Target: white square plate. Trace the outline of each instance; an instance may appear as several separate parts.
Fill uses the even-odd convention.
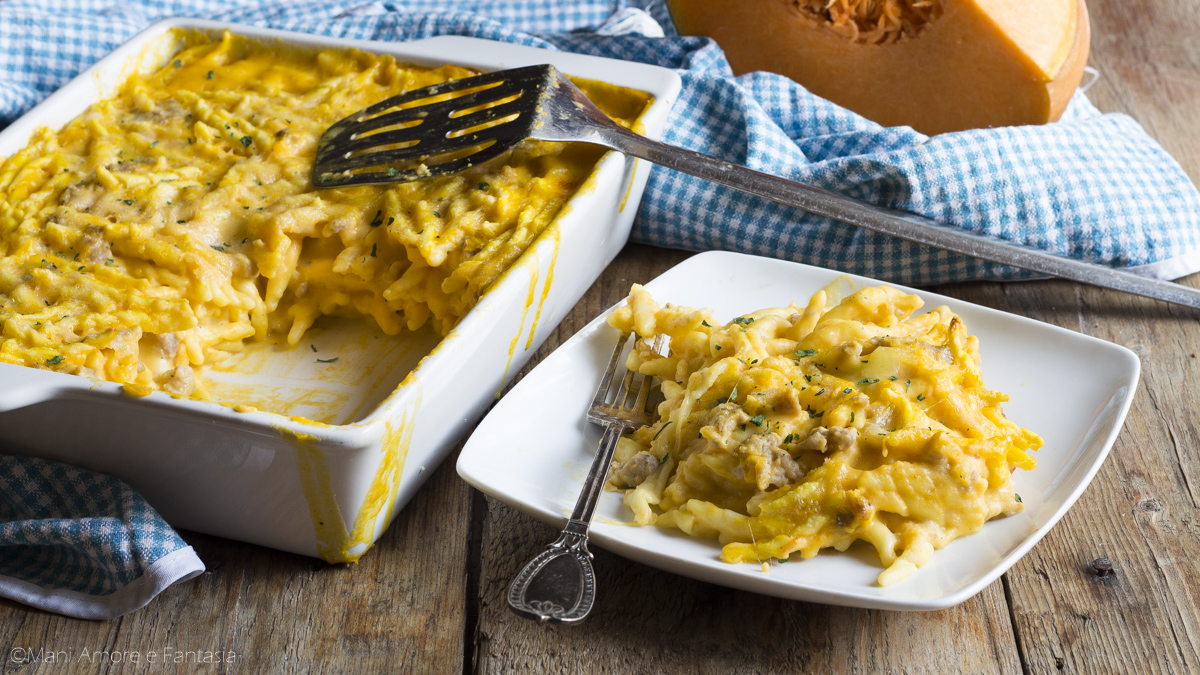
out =
[[[923,297],[926,311],[944,303],[963,318],[970,333],[979,337],[984,383],[1011,396],[1004,407],[1007,417],[1041,435],[1046,445],[1035,454],[1039,466],[1031,471],[1017,471],[1012,480],[1026,507],[1024,513],[988,522],[980,532],[958,540],[938,552],[910,578],[886,588],[875,584],[882,567],[873,549],[859,542],[844,554],[828,549],[811,559],[774,566],[765,574],[758,565],[721,563],[718,543],[651,526],[626,525],[634,518],[617,492],[603,492],[591,530],[593,543],[630,559],[708,582],[785,598],[859,607],[902,610],[935,610],[964,602],[1002,574],[1046,534],[1080,496],[1109,452],[1131,404],[1141,368],[1137,356],[1123,347],[1054,326],[931,293],[906,289]],[[561,527],[569,516],[601,434],[583,418],[619,334],[605,323],[609,309],[545,359],[491,410],[464,447],[456,469],[472,486],[540,520]],[[836,271],[721,251],[696,255],[646,285],[656,301],[712,309],[721,321],[758,309],[806,302],[811,294],[841,275]],[[858,288],[882,282],[851,276]]]

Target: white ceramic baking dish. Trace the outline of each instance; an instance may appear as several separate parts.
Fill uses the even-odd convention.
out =
[[[249,404],[264,411],[239,412],[247,407],[178,399],[157,392],[139,399],[113,383],[0,363],[0,449],[59,460],[115,475],[130,483],[174,526],[336,561],[354,560],[368,549],[456,441],[479,420],[486,408],[625,243],[649,172],[635,160],[609,152],[557,219],[444,340],[426,331],[397,338],[385,336],[361,320],[320,323],[298,348],[259,344],[212,374],[212,391],[222,402]],[[59,127],[114,91],[134,70],[154,70],[166,64],[181,44],[175,28],[218,34],[226,29],[251,38],[316,49],[353,47],[424,65],[454,63],[487,71],[544,63],[554,64],[566,73],[648,92],[655,98],[641,120],[646,134],[658,137],[680,86],[679,77],[665,68],[460,37],[441,37],[407,43],[344,40],[192,19],[172,19],[155,24],[111,53],[0,133],[0,157],[20,150],[38,126]]]

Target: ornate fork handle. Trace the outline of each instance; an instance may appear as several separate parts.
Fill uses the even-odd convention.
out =
[[[512,608],[519,613],[543,622],[571,624],[582,621],[592,609],[596,593],[596,583],[591,554],[587,547],[589,525],[618,441],[626,427],[619,423],[605,424],[605,432],[570,520],[557,539],[522,569],[510,586],[508,598]]]

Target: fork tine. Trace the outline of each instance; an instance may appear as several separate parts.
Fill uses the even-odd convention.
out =
[[[641,385],[638,390],[637,396],[631,410],[640,412],[646,410],[646,405],[651,387],[653,377],[649,375],[643,375]]]
[[[648,401],[652,387],[653,376],[647,375],[643,375],[643,379],[636,399],[632,409],[638,412],[643,412],[648,410]],[[656,336],[651,348],[655,354],[660,354],[665,341],[666,336],[660,333]]]
[[[618,340],[607,369],[604,374],[593,399],[592,406],[594,408],[602,406],[606,403],[608,391],[610,387],[612,379],[618,367],[620,361],[620,357],[630,336],[630,333],[623,333]]]
[[[634,372],[627,369],[621,381],[615,397],[611,405],[617,408],[624,408],[626,400],[634,374]]]

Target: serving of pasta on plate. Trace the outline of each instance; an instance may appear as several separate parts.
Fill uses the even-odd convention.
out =
[[[836,301],[847,283],[835,283],[813,295],[807,305],[757,310],[721,324],[709,310],[658,304],[643,287],[633,286],[627,303],[608,316],[609,325],[647,337],[663,334],[670,338],[669,354],[660,356],[641,340],[627,361],[630,369],[660,378],[664,401],[658,408],[659,419],[620,440],[608,485],[623,492],[637,524],[673,528],[693,536],[719,539],[722,561],[767,564],[814,556],[825,547],[844,551],[860,539],[873,547],[884,567],[877,580],[884,587],[905,579],[951,541],[979,531],[989,519],[1021,512],[1024,507],[1010,480],[1013,470],[1035,468],[1032,452],[1042,446],[1041,437],[1007,419],[1000,406],[1009,397],[983,387],[978,344],[959,317],[944,305],[920,314],[921,298],[886,286],[864,288]]]

